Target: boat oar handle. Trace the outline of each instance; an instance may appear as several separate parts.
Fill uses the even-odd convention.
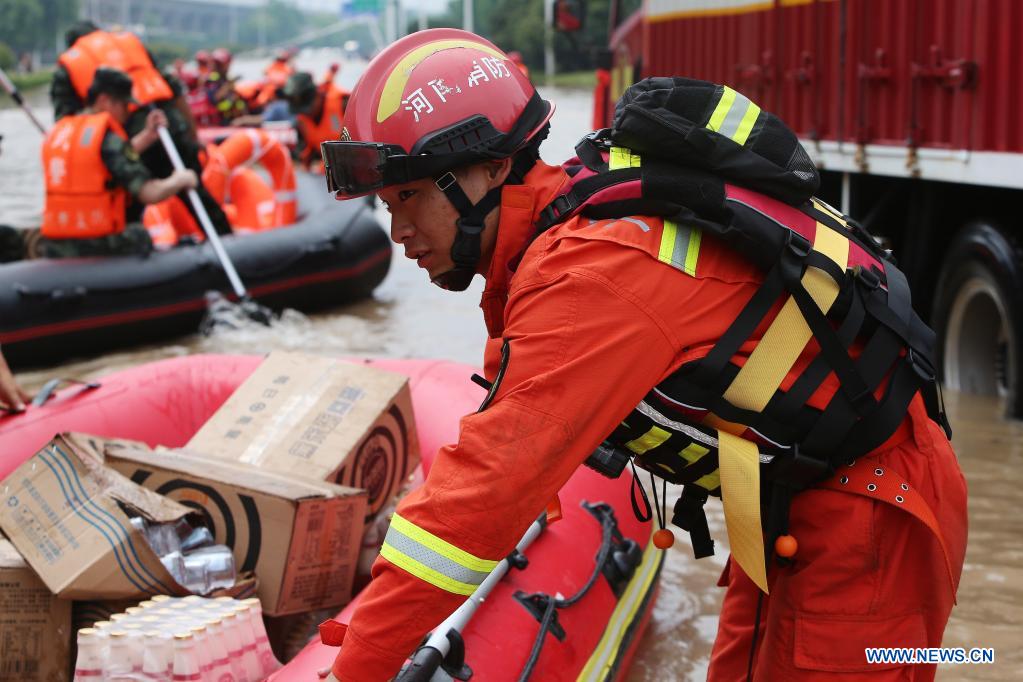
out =
[[[28,116],[37,129],[43,134],[46,135],[46,129],[34,114],[25,102],[21,94],[3,69],[0,67],[0,85],[8,92],[11,97]]]
[[[207,212],[195,190],[189,189],[187,195],[196,215],[199,219],[200,224],[220,263],[236,296],[240,299],[248,299],[248,294],[233,264],[227,254]],[[160,140],[175,170],[184,170],[185,166],[175,145],[168,131],[163,125],[157,128]]]

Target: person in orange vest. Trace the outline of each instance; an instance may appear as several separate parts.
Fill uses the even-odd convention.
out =
[[[101,66],[96,72],[86,96],[87,107],[84,111],[61,118],[46,136],[42,146],[42,157],[46,186],[46,196],[41,228],[42,239],[39,248],[42,255],[53,258],[82,256],[145,255],[151,251],[152,243],[146,230],[140,223],[142,205],[158,202],[198,185],[198,176],[189,168],[172,172],[167,178],[155,179],[141,162],[139,154],[157,142],[159,126],[166,125],[166,116],[159,108],[148,112],[144,129],[130,138],[124,129],[131,107],[138,104],[132,97],[133,81],[126,73]]]
[[[288,101],[290,110],[296,117],[299,144],[296,148],[301,162],[307,167],[321,158],[320,144],[325,141],[337,139],[340,134],[344,118],[344,113],[349,94],[329,81],[318,88],[309,72],[297,72],[289,77],[282,94]]]
[[[529,78],[529,68],[525,63],[521,54],[519,51],[511,51],[507,54],[509,58],[522,73],[525,77]]]
[[[480,306],[489,336],[483,366],[489,394],[478,412],[461,419],[459,440],[438,452],[425,483],[400,501],[365,592],[348,624],[322,624],[322,640],[341,647],[328,679],[364,682],[391,679],[426,633],[466,600],[583,463],[613,477],[630,462],[684,485],[672,521],[688,530],[697,555],[714,552],[702,502],[721,495],[733,551],[720,584],[727,587],[709,672],[709,680],[932,679],[935,665],[871,666],[864,659],[865,646],[939,647],[962,569],[966,542],[966,491],[928,365],[932,336],[912,311],[904,278],[853,222],[813,197],[820,177],[788,127],[729,87],[679,78],[647,79],[626,93],[630,114],[606,136],[586,136],[566,166],[551,166],[538,159],[553,108],[493,43],[456,29],[431,29],[398,39],[372,60],[351,96],[340,140],[323,145],[328,186],[340,201],[376,193],[391,215],[390,236],[434,283],[450,291],[465,291],[476,274],[486,279]],[[618,639],[603,670],[616,670],[629,641]],[[671,533],[663,528],[653,536],[658,548],[670,545]],[[682,122],[687,133],[667,132],[657,121]]]
[[[133,97],[140,104],[133,106],[124,128],[130,137],[145,129],[149,107],[157,107],[165,113],[168,130],[186,167],[201,175],[200,148],[195,132],[195,125],[180,82],[172,76],[161,72],[152,56],[136,35],[129,33],[116,33],[103,31],[90,21],[82,21],[71,27],[65,36],[68,49],[59,56],[51,85],[51,93],[56,119],[82,110],[96,70],[104,66],[127,72],[133,83]],[[148,146],[141,156],[143,164],[157,177],[168,177],[173,171],[173,166],[161,144]],[[196,189],[215,228],[221,234],[230,233],[230,225],[221,208],[200,183]]]

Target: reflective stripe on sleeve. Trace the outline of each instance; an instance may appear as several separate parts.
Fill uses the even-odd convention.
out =
[[[665,220],[658,256],[658,259],[690,275],[695,277],[702,234],[699,229],[679,225],[669,220]]]
[[[381,550],[381,556],[413,575],[443,590],[462,595],[470,595],[496,566],[498,561],[478,558],[451,544],[395,514],[393,517]]]
[[[711,130],[731,139],[741,145],[746,143],[755,124],[761,113],[761,108],[740,93],[726,86],[722,86],[722,94],[706,127]]]

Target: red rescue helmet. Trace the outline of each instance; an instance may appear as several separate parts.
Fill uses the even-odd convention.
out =
[[[321,144],[328,187],[340,199],[348,199],[379,191],[386,187],[431,177],[458,212],[455,239],[450,250],[454,268],[433,278],[436,285],[456,292],[466,289],[477,271],[481,254],[481,238],[487,214],[500,203],[501,186],[494,188],[476,203],[469,199],[452,170],[479,162],[515,157],[507,182],[519,182],[538,159],[538,146],[547,133],[554,106],[540,97],[532,84],[497,46],[474,34],[456,29],[432,29],[411,34],[390,45],[372,60],[349,98],[341,140]]]
[[[506,158],[544,137],[554,106],[540,98],[531,82],[509,63],[507,55],[487,40],[466,31],[443,28],[417,32],[404,37],[387,47],[373,59],[356,85],[346,107],[341,141],[323,143],[323,157],[327,165],[328,183],[338,199],[348,199],[372,193],[387,186],[442,175],[454,168],[486,160]]]
[[[209,51],[205,50],[198,50],[195,54],[194,59],[199,66],[206,65],[211,61],[211,55]]]
[[[212,58],[214,62],[223,67],[229,66],[233,57],[232,53],[226,48],[221,47],[213,50],[212,54]]]

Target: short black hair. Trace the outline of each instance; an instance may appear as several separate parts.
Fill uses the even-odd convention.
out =
[[[96,24],[89,20],[83,20],[75,23],[65,32],[65,38],[66,46],[69,48],[80,38],[100,29]]]

